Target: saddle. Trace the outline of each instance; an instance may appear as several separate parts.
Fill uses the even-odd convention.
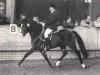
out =
[[[45,41],[44,34],[45,30],[42,30],[42,31],[39,37],[42,41]],[[57,29],[51,33],[50,34],[48,38],[50,41],[52,37],[52,34],[58,33],[60,31]]]
[[[57,29],[52,32],[49,36],[49,40],[51,40],[52,36],[52,34],[58,33],[59,31],[64,29],[66,29],[62,27],[64,26],[58,26]],[[45,41],[44,34],[45,30],[42,30],[42,31],[39,37],[42,41]]]

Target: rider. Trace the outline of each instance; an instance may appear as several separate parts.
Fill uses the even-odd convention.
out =
[[[50,33],[52,33],[55,29],[56,31],[57,24],[59,24],[58,21],[58,12],[56,10],[56,5],[54,4],[50,4],[49,11],[50,9],[50,14],[48,18],[44,23],[42,21],[42,26],[45,26],[45,30],[44,35],[46,46],[49,51],[51,43],[51,42],[48,38]]]

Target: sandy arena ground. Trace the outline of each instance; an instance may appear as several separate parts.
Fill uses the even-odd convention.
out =
[[[50,60],[55,68],[54,70],[50,69],[46,61],[42,60],[27,60],[22,63],[21,67],[18,67],[17,65],[18,61],[0,61],[0,75],[100,75],[100,58],[92,58],[84,60],[85,63],[87,67],[86,69],[83,69],[80,64],[78,60],[76,59],[65,59],[61,62],[59,67],[55,67],[55,64],[57,60]]]

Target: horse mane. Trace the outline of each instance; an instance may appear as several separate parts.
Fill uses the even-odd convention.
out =
[[[31,39],[31,43],[34,42],[35,39],[38,38],[42,30],[42,25],[41,25],[36,22],[32,20],[30,22],[29,20],[30,27],[29,25],[28,31],[30,35]]]
[[[29,32],[30,33],[40,33],[42,30],[42,25],[41,25],[36,22],[32,20],[28,23],[30,23]]]

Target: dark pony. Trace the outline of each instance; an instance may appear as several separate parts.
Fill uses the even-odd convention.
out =
[[[88,56],[87,52],[85,48],[84,43],[80,36],[79,35],[76,31],[71,31],[67,29],[64,29],[60,30],[60,31],[56,33],[52,33],[51,42],[51,48],[60,47],[63,54],[62,55],[58,60],[56,63],[56,66],[59,66],[61,60],[68,54],[66,48],[66,46],[70,46],[68,47],[70,48],[75,52],[78,57],[81,64],[84,69],[85,67],[85,65],[81,57],[80,52],[77,50],[76,45],[76,39],[77,37],[77,41],[79,45],[79,46],[84,57],[85,58],[89,57]],[[32,20],[30,23],[30,26],[24,25],[22,27],[22,33],[24,37],[28,32],[30,33],[32,48],[25,54],[23,58],[18,64],[20,67],[20,65],[25,59],[27,57],[32,53],[35,51],[40,51],[43,56],[48,63],[51,68],[53,68],[51,62],[50,62],[44,49],[45,48],[45,44],[44,41],[42,41],[39,37],[40,34],[42,30],[42,26],[36,22]]]

